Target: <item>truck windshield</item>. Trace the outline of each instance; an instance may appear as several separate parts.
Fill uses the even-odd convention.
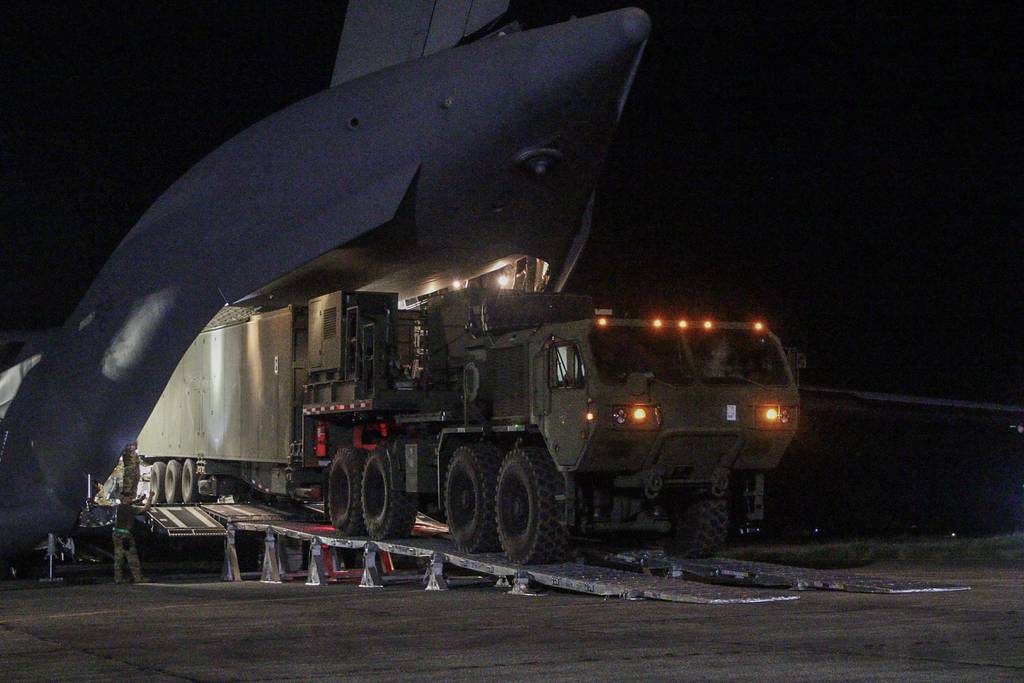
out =
[[[690,381],[694,376],[683,349],[681,336],[670,331],[658,331],[643,327],[610,326],[604,329],[593,329],[590,336],[591,346],[601,379],[606,382],[624,382],[630,373],[651,373],[655,379],[671,384],[680,384]]]
[[[718,383],[742,383],[747,382],[769,385],[783,385],[788,383],[788,376],[785,369],[785,362],[776,346],[769,337],[752,334],[748,329],[719,329],[712,332],[693,334],[688,338],[694,362],[701,377],[706,381]]]

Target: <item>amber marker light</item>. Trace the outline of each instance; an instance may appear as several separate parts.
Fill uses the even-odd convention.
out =
[[[655,318],[657,319],[654,319],[652,325],[656,328],[660,328],[663,326],[663,322],[660,318]]]
[[[779,418],[779,412],[778,408],[774,407],[769,407],[764,410],[764,416],[766,420],[770,422],[776,422]]]
[[[632,418],[635,422],[642,422],[647,419],[648,415],[646,408],[640,406],[636,406],[633,410],[631,414]]]
[[[596,324],[600,327],[605,327],[609,324],[607,318],[601,317],[597,319]]]
[[[688,326],[688,321],[684,319],[685,320],[679,320],[678,323],[678,327],[681,329],[686,329]]]
[[[711,320],[705,320],[703,323],[703,327],[705,330],[709,330],[713,328],[713,324]]]
[[[754,329],[759,332],[764,330],[765,326],[763,322],[755,322],[754,325]]]
[[[588,411],[585,415],[586,421],[591,422],[595,420],[595,413],[592,411]]]

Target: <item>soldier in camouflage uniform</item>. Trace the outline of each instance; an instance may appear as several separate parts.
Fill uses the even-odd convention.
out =
[[[122,471],[121,499],[131,500],[135,498],[140,478],[140,460],[137,449],[137,443],[134,442],[127,445],[121,453]]]
[[[142,574],[136,544],[132,532],[135,515],[147,512],[150,508],[154,494],[151,492],[144,505],[137,505],[137,501],[118,504],[113,532],[114,563],[115,583],[123,583],[123,564],[127,564],[132,576],[133,581],[137,583],[145,582],[146,578]]]

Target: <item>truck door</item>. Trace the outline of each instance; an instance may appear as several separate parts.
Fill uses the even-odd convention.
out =
[[[548,446],[557,464],[562,465],[573,465],[582,457],[586,442],[587,427],[586,416],[588,401],[586,382],[586,370],[579,345],[572,341],[559,341],[551,344],[546,352],[548,408],[542,427]]]

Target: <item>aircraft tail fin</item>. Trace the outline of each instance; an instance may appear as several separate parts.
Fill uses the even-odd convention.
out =
[[[383,0],[350,0],[345,19],[331,83],[332,87],[375,71],[425,56],[456,45],[500,19],[508,10],[509,0],[405,0],[398,2]]]

